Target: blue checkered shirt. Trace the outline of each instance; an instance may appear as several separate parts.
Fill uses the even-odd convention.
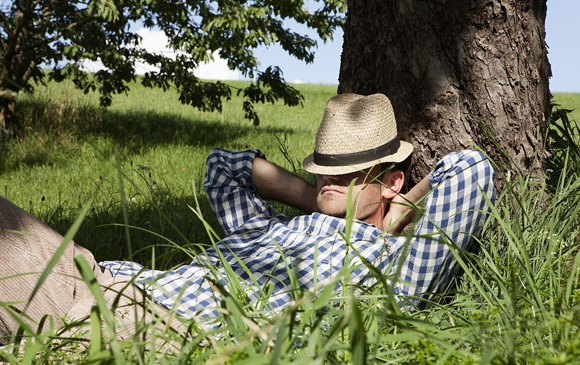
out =
[[[222,298],[220,284],[228,290],[243,288],[243,294],[261,310],[276,310],[293,301],[305,290],[316,292],[326,284],[339,288],[342,281],[337,279],[347,271],[350,283],[359,287],[373,285],[377,274],[370,275],[369,265],[380,270],[386,277],[400,303],[417,304],[421,295],[443,290],[455,272],[457,250],[467,249],[472,237],[480,231],[490,209],[487,201],[494,201],[495,192],[493,184],[494,172],[489,162],[480,152],[462,151],[447,154],[429,175],[431,192],[426,199],[424,214],[414,227],[412,237],[389,235],[374,225],[353,220],[349,246],[343,238],[347,224],[346,220],[318,213],[291,218],[282,214],[276,214],[272,206],[259,196],[252,181],[252,167],[255,156],[265,157],[258,150],[234,152],[217,149],[208,156],[204,188],[214,211],[226,235],[222,240],[198,256],[189,264],[167,271],[149,270],[134,262],[107,261],[100,264],[116,274],[133,276],[135,285],[145,290],[158,303],[188,318],[201,316],[212,317],[218,314]]]

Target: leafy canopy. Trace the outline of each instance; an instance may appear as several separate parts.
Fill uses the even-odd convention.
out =
[[[5,2],[0,5],[0,50],[2,54],[2,78],[0,82],[0,98],[15,99],[15,95],[23,89],[32,90],[33,81],[43,81],[46,76],[59,82],[66,78],[72,79],[77,87],[85,91],[99,91],[102,106],[110,106],[113,94],[129,91],[128,82],[136,80],[135,66],[138,61],[154,66],[140,80],[146,87],[177,88],[181,102],[205,111],[222,110],[222,99],[230,100],[233,87],[222,82],[201,80],[192,73],[201,63],[210,61],[215,53],[226,60],[229,68],[239,70],[244,76],[253,80],[248,87],[236,91],[244,97],[243,107],[246,117],[258,124],[259,120],[253,108],[253,103],[274,102],[281,98],[286,105],[294,106],[302,103],[302,97],[298,91],[285,83],[281,70],[275,64],[262,70],[254,52],[257,46],[279,44],[289,54],[308,63],[313,61],[316,41],[309,37],[289,29],[285,22],[292,20],[316,31],[320,38],[325,41],[332,38],[332,32],[343,24],[346,0],[316,0],[317,10],[309,11],[303,0],[220,0],[216,1],[194,0],[82,0],[76,1],[54,0],[19,0],[9,3]],[[177,53],[173,57],[159,53],[151,53],[141,47],[141,37],[134,31],[138,24],[150,29],[164,31],[169,41],[168,47]],[[99,61],[107,68],[92,75],[82,71],[82,62],[86,60]],[[45,74],[39,65],[51,65],[52,72]]]

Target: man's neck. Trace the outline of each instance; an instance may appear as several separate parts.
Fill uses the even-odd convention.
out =
[[[382,230],[384,230],[384,218],[386,206],[386,203],[382,202],[381,202],[379,208],[370,216],[364,219],[363,221],[369,224],[373,224],[380,228]]]

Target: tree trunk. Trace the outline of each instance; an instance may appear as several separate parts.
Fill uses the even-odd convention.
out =
[[[15,113],[17,96],[20,91],[24,89],[32,75],[34,74],[39,60],[38,53],[38,47],[32,47],[27,50],[23,46],[29,45],[31,39],[38,42],[38,33],[36,39],[34,36],[30,37],[30,29],[34,29],[33,19],[35,15],[34,12],[35,2],[31,1],[19,1],[16,5],[16,15],[13,21],[4,28],[6,39],[3,39],[2,48],[0,76],[0,142],[4,148],[6,140],[10,137],[13,136],[17,128],[17,122]]]
[[[7,144],[8,140],[14,133],[14,127],[15,113],[16,101],[0,97],[0,174],[6,171],[7,161]]]
[[[15,124],[15,113],[16,101],[13,99],[6,99],[0,98],[0,136],[5,137],[10,137],[14,134]]]
[[[450,151],[479,146],[497,162],[513,160],[515,166],[525,172],[532,170],[541,176],[546,154],[538,127],[545,125],[550,99],[548,80],[551,72],[545,42],[546,0],[350,0],[348,10],[341,63],[339,93],[355,92],[360,94],[385,93],[392,102],[402,138],[413,142],[416,152],[410,181],[417,181],[431,170],[439,158]],[[486,129],[497,139],[498,147],[486,135]]]

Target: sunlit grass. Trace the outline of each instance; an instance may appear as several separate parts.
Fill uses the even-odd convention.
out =
[[[127,258],[122,230],[114,227],[100,228],[101,224],[120,223],[120,197],[115,158],[120,158],[122,171],[132,180],[137,188],[129,185],[126,194],[131,223],[164,233],[169,229],[163,218],[152,206],[153,201],[162,211],[175,217],[175,224],[191,242],[206,242],[205,232],[187,207],[194,192],[203,195],[200,188],[205,170],[205,159],[211,148],[220,147],[236,150],[260,147],[275,163],[292,168],[280,151],[278,140],[285,141],[288,153],[298,160],[311,153],[316,129],[320,122],[326,101],[335,93],[336,86],[296,85],[305,95],[304,107],[260,105],[256,108],[262,122],[258,128],[243,117],[240,100],[235,98],[224,106],[222,113],[203,113],[178,102],[176,93],[145,89],[134,84],[131,94],[115,96],[112,108],[106,110],[99,107],[97,95],[79,93],[69,82],[38,87],[34,96],[26,96],[19,101],[19,116],[25,123],[25,139],[11,142],[7,159],[7,171],[0,176],[0,194],[39,217],[59,231],[66,231],[88,198],[94,196],[95,202],[75,240],[94,251],[98,259]],[[156,242],[150,235],[139,235],[136,239],[143,247]],[[166,234],[182,243],[181,237],[170,230]],[[213,216],[206,204],[202,207],[210,220]]]
[[[366,363],[574,363],[580,356],[580,290],[578,281],[580,272],[580,161],[575,116],[559,113],[558,125],[569,125],[569,131],[556,129],[549,142],[553,153],[553,172],[548,182],[536,181],[526,176],[512,176],[499,196],[480,239],[480,251],[460,261],[465,273],[447,297],[418,312],[399,314],[387,289],[379,283],[361,294],[350,287],[337,294],[330,285],[315,295],[300,292],[297,302],[280,313],[261,314],[261,302],[251,302],[235,279],[224,290],[232,296],[224,302],[224,326],[211,330],[193,327],[185,338],[172,332],[166,339],[182,343],[180,351],[164,358],[169,363]],[[127,96],[118,96],[110,110],[99,109],[95,95],[79,95],[68,84],[52,85],[33,96],[20,101],[20,115],[28,119],[26,139],[10,142],[8,171],[0,176],[1,193],[63,233],[76,231],[75,240],[96,252],[97,259],[129,258],[123,210],[127,211],[129,230],[133,259],[146,265],[152,260],[151,246],[156,245],[156,267],[165,267],[186,261],[201,248],[196,244],[210,245],[222,235],[207,232],[217,225],[200,189],[207,152],[217,146],[233,149],[260,148],[275,162],[291,169],[277,141],[284,140],[291,158],[300,159],[310,153],[326,100],[336,92],[334,86],[298,85],[306,97],[305,108],[259,107],[262,123],[257,129],[244,119],[236,100],[224,106],[223,114],[203,114],[179,104],[171,94],[136,88]],[[89,340],[59,338],[63,329],[55,328],[39,336],[32,327],[24,345],[13,350],[14,344],[0,350],[0,359],[13,362],[117,362],[159,363],[163,355],[153,352],[138,336],[131,341],[113,342],[101,335],[101,317],[110,315],[100,302],[87,323],[93,334]],[[576,108],[580,94],[557,94],[555,98],[565,109]],[[125,191],[121,194],[118,165],[122,174]],[[178,243],[181,248],[168,248],[167,241]],[[154,333],[153,326],[145,326],[141,332]],[[84,211],[86,215],[78,225],[73,224]]]
[[[580,94],[576,93],[555,93],[553,96],[553,101],[560,105],[560,108],[570,110],[572,110],[570,114],[569,113],[569,118],[574,120],[580,122]]]

